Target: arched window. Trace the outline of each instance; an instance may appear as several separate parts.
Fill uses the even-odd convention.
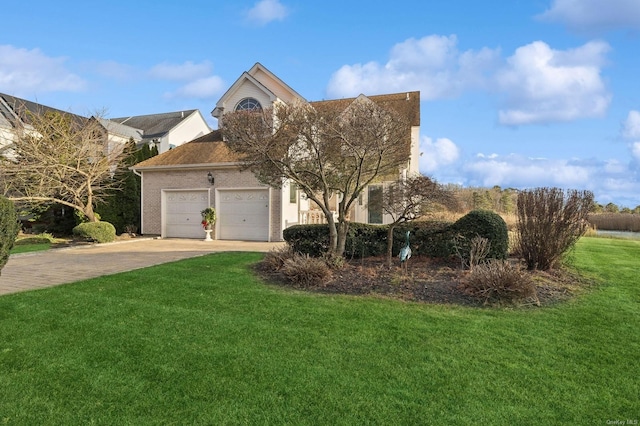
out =
[[[235,110],[238,111],[257,111],[262,109],[262,107],[258,100],[249,97],[241,100],[236,106]]]

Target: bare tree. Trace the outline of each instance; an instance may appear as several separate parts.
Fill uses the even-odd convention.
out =
[[[517,224],[518,236],[517,247],[529,270],[548,270],[553,268],[567,251],[571,249],[588,228],[588,216],[594,202],[594,197],[592,191],[564,190],[557,188],[537,188],[523,191],[518,194],[517,210],[518,220]]]
[[[396,226],[402,223],[417,219],[428,213],[429,206],[437,205],[444,205],[448,207],[452,206],[455,202],[455,198],[451,192],[446,190],[434,180],[426,176],[420,175],[407,177],[405,180],[399,180],[384,187],[381,207],[384,213],[388,214],[392,220],[388,227],[387,242],[387,263],[390,267],[392,263],[393,236]]]
[[[410,156],[410,127],[406,117],[395,110],[384,109],[370,99],[362,97],[350,103],[347,107],[337,108],[334,102],[322,102],[311,105],[306,103],[278,104],[274,108],[251,112],[243,111],[225,114],[221,123],[224,136],[233,150],[240,154],[245,167],[253,171],[261,181],[275,187],[281,187],[285,180],[293,181],[323,211],[329,226],[330,243],[329,254],[340,255],[344,253],[348,224],[348,212],[364,188],[375,180],[385,176],[397,176],[401,167],[405,166]],[[330,207],[330,200],[333,195],[339,196],[336,221]]]
[[[38,114],[23,109],[15,121],[14,133],[7,152],[0,159],[2,163],[2,188],[9,199],[34,205],[56,203],[68,206],[80,212],[91,221],[97,221],[93,208],[107,190],[118,184],[114,177],[114,173],[123,157],[123,145],[109,146],[107,132],[96,118],[85,118],[56,111],[44,111]]]

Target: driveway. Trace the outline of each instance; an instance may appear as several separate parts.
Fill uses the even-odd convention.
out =
[[[55,249],[31,253],[11,255],[6,265],[0,272],[0,295],[48,287],[141,268],[217,252],[238,251],[267,252],[285,243],[230,241],[217,240],[208,242],[200,240],[174,239],[148,239],[142,238],[120,242]]]

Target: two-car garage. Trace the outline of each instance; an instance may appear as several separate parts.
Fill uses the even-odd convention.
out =
[[[216,189],[215,194],[215,206],[217,214],[216,233],[216,239],[233,240],[269,241],[269,189],[259,188],[247,188],[245,189]],[[201,211],[210,205],[210,190],[163,190],[163,197],[164,237],[173,238],[204,238],[205,234],[201,225]]]

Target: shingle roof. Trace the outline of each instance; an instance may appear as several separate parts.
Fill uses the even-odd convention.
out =
[[[238,161],[238,156],[230,150],[227,144],[222,139],[222,135],[220,130],[215,130],[210,133],[202,136],[189,142],[172,149],[160,155],[158,155],[139,163],[134,166],[137,169],[191,165],[225,163],[233,163]]]
[[[212,132],[157,156],[151,158],[135,165],[135,169],[152,168],[162,168],[176,166],[183,166],[212,163],[239,162],[239,157],[232,152],[222,138],[222,133],[219,129]],[[394,94],[366,96],[384,108],[392,109],[403,115],[407,115],[410,119],[412,126],[420,126],[420,91]],[[323,103],[330,103],[339,108],[345,109],[357,98],[348,98],[344,99],[311,102],[311,105]],[[411,142],[407,141],[408,150]]]
[[[409,117],[411,126],[420,126],[420,92],[418,91],[379,95],[365,96],[369,99],[373,101],[385,109],[394,110],[400,114]],[[311,105],[320,104],[332,104],[341,109],[345,109],[357,98],[345,98],[341,99],[310,102]]]
[[[29,113],[38,115],[48,111],[56,112],[73,117],[76,121],[84,121],[88,118],[54,108],[16,97],[6,94],[0,92],[0,110],[1,122],[10,124],[12,126],[16,126],[16,117],[18,117],[23,123],[30,124]]]
[[[149,140],[162,137],[182,121],[198,110],[189,110],[165,113],[115,118],[110,119],[111,121],[138,129],[144,130],[144,139]]]
[[[137,141],[141,140],[144,132],[140,129],[138,129],[106,119],[98,118],[99,121],[102,125],[110,134],[114,134],[126,138],[132,138]]]

